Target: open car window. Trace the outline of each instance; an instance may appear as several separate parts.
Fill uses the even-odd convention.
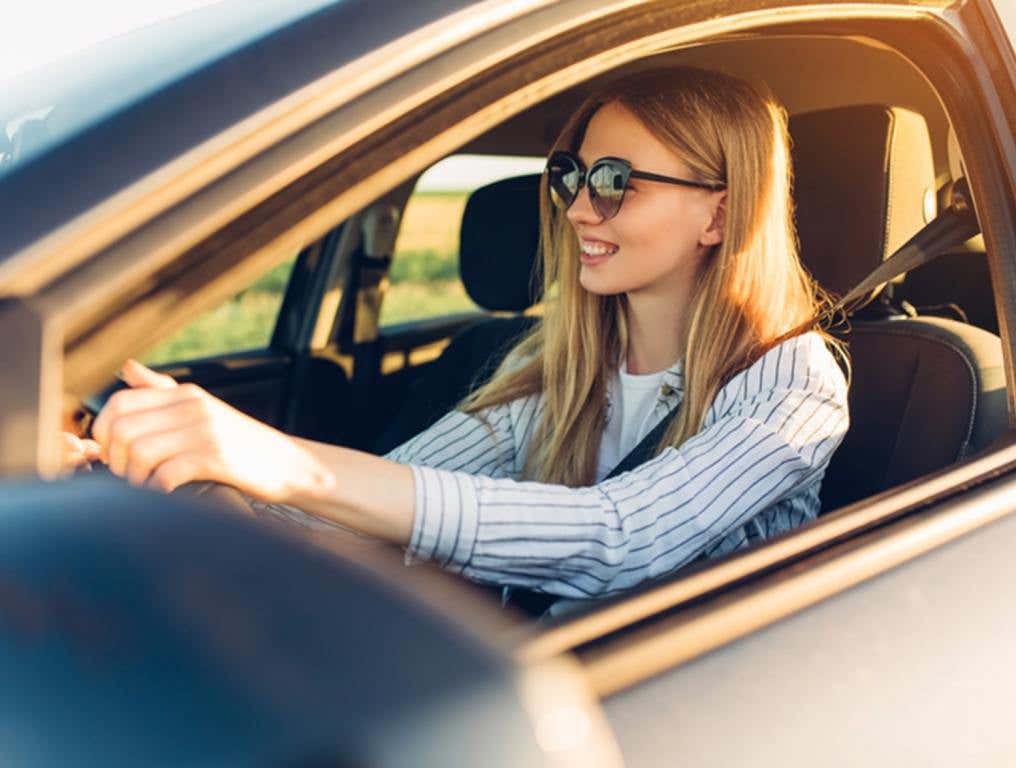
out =
[[[266,349],[271,342],[285,294],[296,260],[295,256],[271,269],[248,287],[213,309],[204,313],[168,338],[161,341],[142,355],[142,361],[150,365],[160,365],[183,362],[226,354]]]

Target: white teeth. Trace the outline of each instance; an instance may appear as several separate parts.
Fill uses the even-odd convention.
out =
[[[601,256],[615,253],[618,249],[618,246],[602,244],[595,244],[584,242],[582,244],[582,250],[585,254],[593,256]]]

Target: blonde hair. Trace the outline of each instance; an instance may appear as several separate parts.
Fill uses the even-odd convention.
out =
[[[791,182],[786,113],[766,91],[726,74],[690,68],[649,71],[619,79],[588,98],[564,127],[553,149],[577,151],[591,116],[605,104],[616,103],[627,109],[691,169],[696,180],[727,183],[724,237],[703,262],[691,300],[681,347],[685,362],[685,399],[657,448],[676,447],[701,430],[708,407],[724,384],[781,341],[814,328],[850,368],[845,348],[819,322],[832,301],[800,264],[792,215]],[[469,414],[524,396],[545,392],[544,411],[529,443],[523,474],[524,478],[575,486],[593,483],[605,416],[607,384],[627,345],[624,295],[594,295],[579,284],[578,242],[565,216],[549,203],[546,174],[541,182],[541,239],[546,305],[542,321],[514,348],[491,380],[459,404]]]

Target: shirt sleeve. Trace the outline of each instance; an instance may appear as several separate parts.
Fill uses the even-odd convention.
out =
[[[519,422],[525,428],[531,428],[536,412],[536,398],[527,398],[518,402],[496,406],[474,415],[453,410],[430,427],[388,453],[385,458],[398,462],[445,469],[449,471],[503,478],[516,477],[521,470],[521,460],[514,425]],[[348,528],[330,520],[318,517],[291,505],[247,499],[258,515],[309,528],[324,530],[332,528],[350,532]],[[419,492],[422,486],[420,480],[416,479],[417,498],[415,510],[420,515]],[[407,552],[407,564],[414,561],[412,541]],[[440,499],[441,491],[436,489],[436,493]]]
[[[703,429],[676,449],[671,447],[633,470],[589,487],[577,488],[472,474],[468,468],[413,464],[416,504],[409,554],[433,560],[474,580],[522,586],[568,597],[592,597],[622,590],[682,567],[764,510],[818,483],[849,425],[846,384],[836,362],[817,334],[805,334],[780,344],[727,383],[710,406]]]
[[[386,458],[401,463],[412,464],[493,477],[507,478],[516,476],[518,460],[513,425],[512,404],[504,404],[487,409],[479,414],[467,414],[460,411],[451,411],[429,428],[387,454]]]

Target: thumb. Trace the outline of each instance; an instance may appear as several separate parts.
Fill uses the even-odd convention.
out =
[[[135,360],[129,359],[124,362],[122,370],[122,378],[131,388],[146,387],[160,389],[171,389],[178,385],[172,377],[154,371]]]

